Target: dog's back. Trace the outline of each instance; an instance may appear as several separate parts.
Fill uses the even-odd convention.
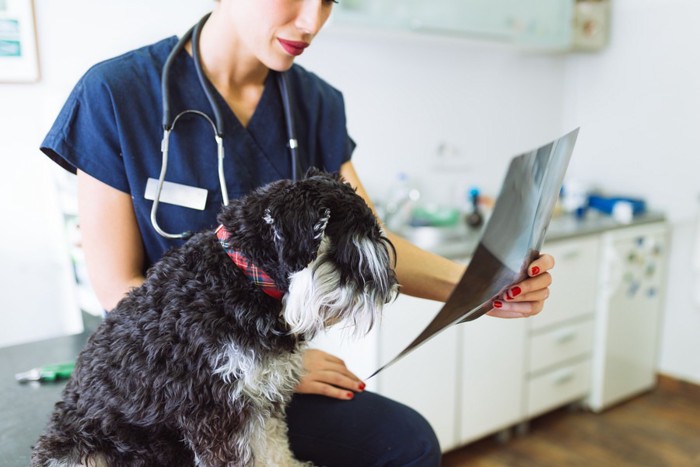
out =
[[[202,406],[232,414],[248,411],[245,399],[232,400],[230,383],[236,372],[228,376],[229,384],[218,375],[216,365],[225,365],[224,344],[237,341],[252,352],[258,347],[281,354],[292,352],[298,341],[279,320],[280,304],[268,296],[249,293],[252,284],[230,261],[211,232],[196,235],[181,248],[171,251],[149,271],[145,284],[129,293],[105,319],[89,340],[77,361],[76,369],[65,389],[62,401],[57,403],[49,425],[34,449],[32,465],[81,464],[90,454],[101,453],[108,465],[119,466],[194,465],[193,451],[182,442],[182,426],[173,426],[179,417],[190,423],[207,418],[202,412]],[[241,429],[239,416],[227,416],[217,428],[233,434]],[[270,312],[252,313],[260,308]],[[51,464],[58,459],[62,464]]]

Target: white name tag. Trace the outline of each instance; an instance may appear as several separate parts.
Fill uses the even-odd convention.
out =
[[[208,192],[206,189],[165,181],[163,185],[159,199],[159,202],[201,210],[205,209]],[[155,200],[158,184],[158,180],[149,177],[144,195],[147,200]]]

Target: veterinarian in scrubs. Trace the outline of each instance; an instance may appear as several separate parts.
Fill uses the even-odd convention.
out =
[[[310,45],[330,15],[334,1],[323,0],[220,0],[203,28],[199,50],[205,75],[216,91],[216,100],[224,118],[225,176],[229,197],[237,197],[269,182],[292,176],[281,95],[275,83],[276,72],[286,71],[303,172],[310,166],[341,173],[372,206],[350,160],[355,144],[347,132],[342,94],[317,76],[294,64],[294,58]],[[159,178],[161,163],[161,76],[163,64],[178,40],[174,36],[93,66],[78,82],[41,146],[44,153],[78,177],[78,195],[83,245],[91,281],[102,305],[109,311],[130,289],[143,283],[145,272],[166,250],[183,242],[159,236],[150,221],[151,202],[144,197],[147,180]],[[412,409],[364,390],[364,383],[336,357],[318,350],[308,350],[303,358],[307,371],[288,410],[289,438],[296,457],[323,466],[439,466],[441,449],[428,423]],[[216,150],[211,126],[202,118],[185,115],[171,135],[167,181],[206,189],[207,197],[203,210],[160,203],[157,219],[165,232],[180,232],[214,228],[222,199],[217,171]],[[465,270],[463,266],[424,251],[389,233],[397,252],[397,273],[404,294],[445,301]],[[525,317],[539,313],[547,296],[553,257],[544,254],[529,266],[530,278],[517,285],[518,295],[498,302],[491,315],[505,318]],[[173,61],[169,91],[175,112],[192,108],[211,115],[211,107],[198,81],[189,45]]]

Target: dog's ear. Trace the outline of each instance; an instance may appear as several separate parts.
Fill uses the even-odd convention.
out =
[[[324,171],[312,166],[308,169],[306,173],[305,178],[316,177],[324,177],[330,180],[339,181],[337,182],[345,183],[345,179],[341,176],[340,172],[328,172]]]
[[[272,229],[272,237],[280,260],[290,273],[300,271],[309,265],[316,258],[326,228],[330,219],[331,213],[330,209],[323,207],[309,212],[295,212],[289,209],[282,210],[278,212],[270,208],[266,209],[263,219]]]
[[[316,167],[312,166],[307,169],[306,175],[305,173],[305,178],[308,178],[321,175],[326,175],[326,172],[322,171]]]

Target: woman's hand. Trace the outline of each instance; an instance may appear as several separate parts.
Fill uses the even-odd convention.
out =
[[[296,388],[296,393],[309,394],[317,394],[338,399],[349,400],[354,397],[354,392],[362,392],[366,385],[355,375],[349,371],[342,360],[332,355],[317,349],[309,349],[304,352],[303,359],[303,365],[306,371]]]
[[[487,315],[504,318],[516,318],[534,316],[542,310],[545,301],[549,295],[549,287],[552,282],[551,276],[547,271],[553,268],[555,262],[552,256],[543,254],[528,266],[528,278],[521,282],[510,287],[502,297],[494,301],[492,310]]]

